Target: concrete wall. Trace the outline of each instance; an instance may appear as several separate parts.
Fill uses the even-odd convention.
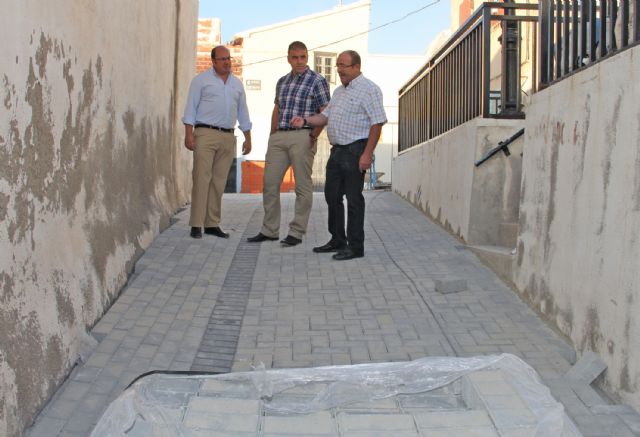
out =
[[[527,299],[572,340],[579,353],[591,350],[597,352],[608,365],[604,383],[624,401],[640,409],[640,262],[640,105],[640,87],[638,76],[640,69],[640,47],[635,47],[563,80],[534,95],[527,113],[517,264],[514,281]]]
[[[636,78],[640,69],[640,47],[634,47],[565,79],[534,95],[527,109],[525,137],[511,151],[510,158],[500,154],[476,169],[472,164],[487,148],[512,134],[520,126],[501,125],[505,121],[474,120],[435,139],[400,154],[394,162],[393,189],[469,244],[494,244],[496,220],[518,221],[517,254],[491,255],[500,262],[494,265],[528,302],[571,340],[579,353],[595,351],[608,365],[603,382],[608,392],[636,408],[640,409],[640,323],[636,315],[640,312],[640,105],[640,86]]]
[[[135,261],[179,206],[189,200],[191,156],[183,150],[183,129],[179,121],[188,84],[194,72],[197,0],[153,0],[94,2],[79,0],[41,1],[37,0],[3,1],[0,21],[3,39],[0,49],[0,78],[2,85],[0,120],[0,344],[0,435],[19,436],[72,368],[90,328],[119,294]]]
[[[522,143],[521,137],[510,147],[511,157],[500,153],[476,169],[474,162],[499,143],[509,137],[521,127],[523,121],[483,119],[477,118],[438,137],[401,153],[394,161],[392,187],[399,194],[467,243],[479,245],[497,244],[500,223],[517,221]]]

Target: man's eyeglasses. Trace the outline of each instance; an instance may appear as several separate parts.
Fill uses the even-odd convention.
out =
[[[215,60],[228,61],[232,60],[233,58],[230,56],[226,56],[228,57],[222,57],[214,58]]]
[[[356,64],[345,65],[347,64],[338,64],[337,63],[336,68],[341,68],[339,69],[345,68],[352,67]]]

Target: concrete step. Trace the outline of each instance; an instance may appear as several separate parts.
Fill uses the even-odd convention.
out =
[[[514,222],[504,222],[499,224],[498,233],[498,244],[501,246],[515,248],[517,244],[518,228],[518,224]]]
[[[505,281],[508,283],[512,283],[514,264],[516,261],[516,249],[503,246],[495,246],[484,245],[480,246],[468,246],[478,257],[481,261],[491,269]]]

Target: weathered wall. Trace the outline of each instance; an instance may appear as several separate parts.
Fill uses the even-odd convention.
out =
[[[0,118],[0,350],[0,435],[19,435],[75,364],[81,339],[119,293],[135,260],[167,222],[171,214],[189,198],[191,156],[183,151],[180,116],[188,83],[194,73],[197,0],[154,0],[91,2],[80,0],[59,0],[51,3],[37,0],[1,1],[0,77],[2,88]]]
[[[519,200],[522,139],[517,140],[510,148],[511,156],[507,157],[500,152],[478,168],[474,166],[474,162],[499,143],[509,137],[519,129],[523,121],[483,119],[478,118],[470,121],[442,135],[399,154],[394,160],[392,186],[395,191],[460,238],[471,244],[497,244],[499,223],[516,221]]]
[[[638,77],[640,69],[640,47],[635,47],[563,80],[534,95],[527,113],[517,264],[514,281],[526,298],[572,339],[579,352],[594,351],[609,365],[604,380],[609,389],[636,408],[640,408],[640,219],[640,89]]]

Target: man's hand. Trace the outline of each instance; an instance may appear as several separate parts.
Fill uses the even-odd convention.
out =
[[[359,162],[359,167],[360,171],[365,171],[371,167],[372,161],[372,155],[368,153],[365,151],[361,156]]]
[[[252,147],[251,142],[247,141],[244,141],[242,150],[242,154],[245,155],[249,154],[251,151]]]
[[[296,128],[302,128],[304,125],[304,118],[299,116],[295,116],[291,119],[290,124],[290,125]]]
[[[186,148],[192,151],[196,150],[196,144],[195,139],[192,133],[190,135],[188,132],[185,136],[185,140],[184,143]]]

